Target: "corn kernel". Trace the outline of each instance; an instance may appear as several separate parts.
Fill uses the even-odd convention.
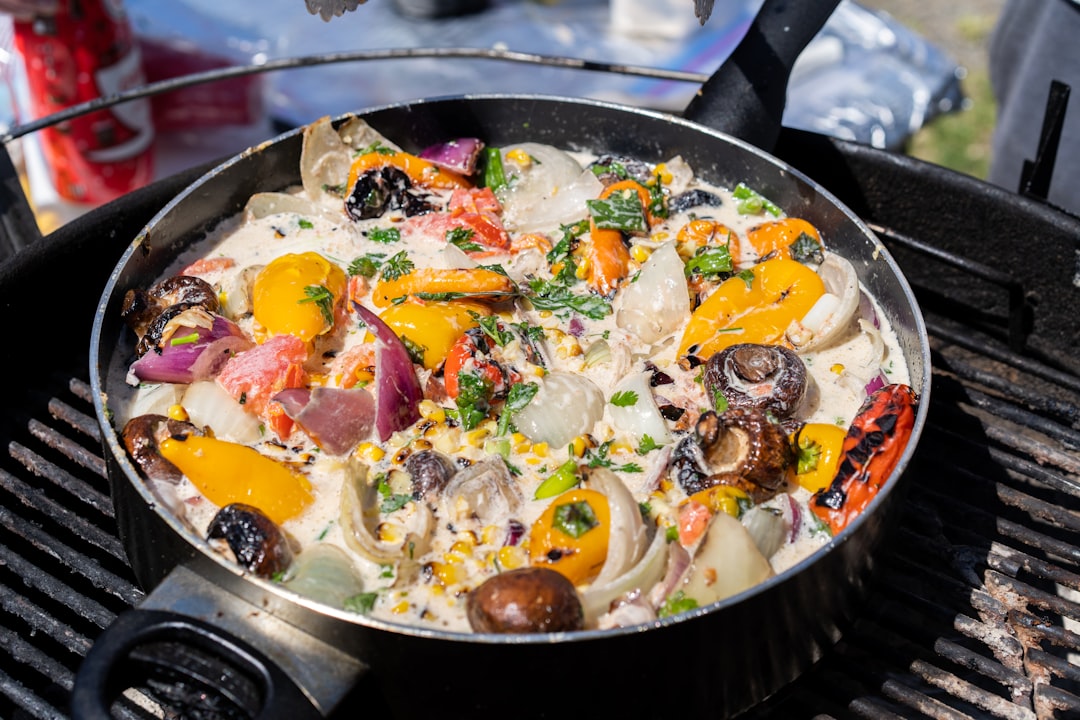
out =
[[[481,542],[486,545],[491,545],[501,541],[504,531],[499,526],[493,525],[488,525],[483,528],[481,532]]]
[[[370,370],[366,368],[360,368],[354,371],[354,375],[357,380],[357,384],[362,386],[371,383],[374,379],[374,373]]]
[[[419,404],[418,409],[421,417],[437,422],[441,422],[445,421],[445,410],[432,400],[425,398]]]
[[[467,571],[463,564],[457,563],[441,563],[437,562],[433,564],[434,576],[441,585],[448,586],[459,584],[465,580],[467,576]]]
[[[483,445],[490,433],[484,428],[477,428],[467,432],[465,435],[464,441],[467,446],[479,448]]]
[[[639,263],[644,263],[652,253],[650,249],[641,245],[634,245],[631,249],[630,253],[632,258]]]
[[[169,407],[167,411],[167,416],[171,419],[179,421],[187,421],[190,419],[188,413],[182,405],[178,404],[174,404]]]
[[[518,546],[503,546],[496,553],[496,561],[501,568],[505,570],[515,569],[524,566],[526,562],[526,554],[522,547]]]
[[[419,451],[428,450],[432,448],[432,444],[429,440],[422,438],[417,438],[411,443],[411,447],[414,451],[419,452]]]
[[[549,310],[541,310],[539,314],[540,318],[548,318],[552,316],[553,312]]]
[[[577,436],[571,441],[570,446],[572,454],[576,457],[582,457],[587,449],[595,448],[596,444],[592,437],[587,434]]]
[[[525,458],[525,463],[531,465],[539,465],[544,461],[540,458],[532,457]]]
[[[658,231],[650,235],[650,239],[656,242],[663,242],[667,240],[671,235],[669,232],[663,231]]]
[[[520,166],[526,167],[532,164],[532,159],[526,151],[519,148],[517,148],[506,152],[506,158],[513,161]]]
[[[392,523],[384,522],[379,524],[376,530],[376,535],[381,542],[393,543],[399,542],[404,539],[401,528]]]
[[[365,442],[357,446],[355,453],[360,457],[371,462],[377,462],[385,456],[385,451],[380,447],[370,442]]]
[[[391,612],[395,614],[402,614],[406,613],[409,609],[409,601],[404,600],[399,603],[391,607]]]
[[[535,375],[539,377],[543,377],[547,372],[545,368],[540,366],[534,366],[533,371]]]
[[[538,456],[543,458],[548,456],[549,447],[548,443],[543,442],[533,444],[531,449],[532,453]]]
[[[592,261],[587,257],[582,259],[582,260],[575,270],[575,274],[576,278],[582,280],[586,279]]]
[[[444,559],[448,562],[461,562],[464,558],[472,555],[474,543],[458,540],[452,544]]]
[[[830,371],[834,373],[839,375],[845,370],[845,366],[840,363],[835,363],[830,367]]]
[[[655,171],[656,173],[664,184],[670,184],[673,179],[673,175],[666,165],[666,163],[661,163],[656,166]]]
[[[609,447],[609,454],[620,453],[629,453],[634,451],[630,444],[624,441],[615,441]]]

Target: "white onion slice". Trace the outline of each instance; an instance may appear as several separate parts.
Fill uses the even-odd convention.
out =
[[[325,543],[317,543],[298,554],[283,583],[286,588],[305,597],[313,599],[335,608],[342,608],[348,598],[364,591],[363,583],[352,561],[345,552],[336,546]]]
[[[758,548],[752,536],[738,520],[724,512],[719,512],[714,516],[696,553],[685,583],[681,587],[687,597],[694,599],[701,607],[737,594],[758,584],[774,574],[771,565]]]
[[[623,574],[637,563],[647,543],[647,529],[641,516],[640,508],[633,496],[617,475],[608,469],[600,467],[594,469],[589,473],[587,482],[590,488],[604,494],[608,502],[610,517],[610,526],[607,556],[599,574],[594,581],[594,585],[605,585]]]
[[[293,213],[309,219],[314,218],[320,218],[336,225],[341,224],[347,219],[344,213],[342,204],[342,211],[336,212],[323,205],[299,196],[281,192],[261,192],[252,196],[245,206],[245,217],[252,219],[259,219],[282,213]]]
[[[430,537],[433,520],[432,513],[425,503],[410,503],[413,513],[410,519],[410,527],[403,533],[400,542],[385,542],[376,538],[374,528],[378,523],[380,499],[376,485],[368,481],[366,465],[351,461],[346,465],[345,476],[341,492],[340,520],[342,533],[347,546],[364,557],[378,563],[392,562],[405,559],[407,555],[419,556],[426,552],[430,544]]]
[[[614,394],[623,393],[624,398],[628,392],[636,395],[636,401],[632,404],[619,405],[609,404],[608,411],[615,427],[640,439],[645,435],[649,436],[659,445],[666,445],[673,441],[667,425],[667,421],[663,418],[655,401],[649,382],[650,373],[638,372],[625,377],[614,389]]]
[[[797,353],[804,353],[826,346],[837,338],[847,329],[860,307],[860,290],[854,266],[847,260],[834,253],[828,253],[817,271],[825,285],[826,293],[815,304],[801,321],[794,321],[785,333]]]
[[[308,198],[316,202],[331,204],[341,202],[341,198],[330,193],[325,188],[341,183],[341,178],[347,177],[352,163],[352,150],[344,143],[328,117],[323,117],[304,128],[300,163],[300,171],[303,187]]]
[[[604,394],[597,385],[587,378],[570,373],[555,371],[538,380],[539,389],[533,399],[521,410],[514,414],[514,425],[533,442],[545,442],[553,448],[565,446],[577,436],[589,432],[604,414]]]
[[[260,421],[255,415],[247,411],[223,388],[211,379],[191,383],[185,391],[181,402],[192,423],[199,427],[211,427],[216,437],[232,442],[243,444],[253,444],[261,441]]]
[[[667,242],[658,247],[644,263],[635,281],[624,285],[620,294],[621,304],[616,317],[619,327],[631,331],[646,343],[654,344],[677,330],[690,314],[690,298],[683,265],[673,242]]]
[[[187,386],[182,384],[168,383],[161,383],[154,385],[146,384],[135,394],[129,417],[136,417],[148,414],[167,415],[170,407],[181,403],[184,392]]]
[[[668,560],[668,543],[664,532],[657,530],[640,561],[623,574],[604,584],[594,583],[581,593],[583,607],[587,626],[591,626],[599,617],[607,613],[613,600],[638,590],[646,597],[649,590],[663,580]]]
[[[503,221],[508,230],[519,232],[530,232],[553,228],[579,220],[586,216],[585,200],[596,198],[603,187],[600,181],[563,150],[539,143],[524,143],[505,147],[502,151],[504,173],[510,187],[500,198],[503,204]],[[523,154],[531,158],[531,162],[521,164],[507,157],[509,153],[513,158]]]

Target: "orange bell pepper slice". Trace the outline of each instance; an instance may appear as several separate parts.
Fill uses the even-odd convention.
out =
[[[397,298],[421,294],[439,295],[449,293],[462,293],[467,300],[503,299],[516,291],[512,280],[503,274],[484,268],[419,268],[390,280],[380,277],[372,292],[372,302],[379,307],[388,307]]]
[[[600,295],[609,296],[629,274],[630,255],[621,231],[616,229],[598,228],[594,222],[590,219],[590,235],[588,241],[582,244],[582,254],[586,264],[585,279],[588,286]],[[649,226],[655,222],[655,218],[649,214],[650,197],[648,191],[638,182],[631,180],[622,180],[606,187],[600,192],[599,199],[605,199],[617,192],[632,191],[638,195]]]
[[[821,244],[820,235],[816,227],[804,219],[791,217],[763,223],[752,228],[746,233],[746,242],[757,256],[751,262],[758,262],[762,259],[775,257],[792,258],[790,246],[804,233]],[[740,256],[733,252],[732,256],[738,265]]]
[[[425,187],[442,189],[465,188],[471,187],[471,183],[459,174],[441,168],[417,156],[401,151],[384,151],[367,152],[356,158],[350,167],[347,184],[350,193],[359,177],[371,169],[393,166],[403,171],[415,183]]]
[[[691,354],[704,359],[729,346],[739,343],[774,344],[789,346],[784,334],[793,321],[803,318],[825,291],[824,283],[812,269],[794,260],[776,258],[759,264],[752,269],[753,279],[749,283],[739,276],[726,280],[693,312],[682,337],[678,352],[679,356]]]

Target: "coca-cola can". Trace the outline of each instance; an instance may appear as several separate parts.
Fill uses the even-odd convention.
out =
[[[141,56],[128,18],[120,0],[65,0],[56,14],[14,22],[16,46],[22,56],[33,117],[40,118],[77,104],[145,85]],[[93,205],[107,202],[148,183],[152,179],[154,130],[149,99],[140,98],[68,120],[41,131],[41,144],[57,193],[64,199]]]

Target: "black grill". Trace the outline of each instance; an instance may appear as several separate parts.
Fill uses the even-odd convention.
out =
[[[753,718],[822,717],[1045,718],[1080,714],[1080,634],[1080,490],[1080,342],[1075,312],[1080,291],[1073,285],[1080,220],[1051,206],[918,161],[806,133],[786,130],[776,153],[831,189],[878,232],[912,282],[927,318],[934,370],[928,426],[905,478],[907,498],[896,533],[877,563],[868,602],[844,639],[802,678],[747,715]],[[7,374],[0,431],[7,449],[0,461],[0,716],[10,718],[64,718],[77,666],[100,631],[141,597],[116,533],[87,375],[89,331],[100,290],[127,243],[165,200],[200,174],[201,167],[140,190],[65,226],[0,266],[0,302]],[[130,717],[154,717],[153,701],[133,695],[123,709]]]

